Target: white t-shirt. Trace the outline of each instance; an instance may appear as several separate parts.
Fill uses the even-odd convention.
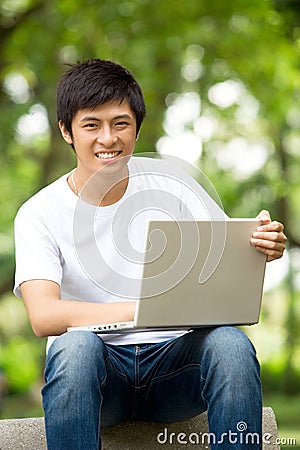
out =
[[[132,300],[138,298],[147,224],[149,220],[157,219],[164,220],[224,218],[224,212],[211,198],[202,187],[186,174],[180,171],[168,161],[133,156],[128,163],[129,175],[129,182],[125,193],[121,200],[110,206],[97,207],[83,201],[74,194],[67,183],[68,173],[40,191],[21,206],[15,220],[16,266],[14,294],[21,297],[20,286],[22,282],[34,279],[44,279],[54,281],[60,286],[62,301],[71,300],[106,303]],[[182,335],[183,331],[143,331],[136,333],[109,334],[100,336],[107,342],[119,345],[154,342],[158,342]],[[56,337],[48,338],[48,348]]]

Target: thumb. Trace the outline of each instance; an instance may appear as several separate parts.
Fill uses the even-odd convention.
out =
[[[265,210],[261,210],[257,217],[257,218],[264,222],[270,222],[271,220],[270,214],[269,211]]]

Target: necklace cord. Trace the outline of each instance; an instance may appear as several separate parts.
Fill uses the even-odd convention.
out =
[[[74,191],[77,196],[80,196],[80,194],[77,188],[77,187],[74,177],[74,170],[71,174],[71,179]]]

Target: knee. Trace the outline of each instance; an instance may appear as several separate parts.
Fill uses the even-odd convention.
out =
[[[258,370],[259,366],[256,356],[256,352],[254,347],[250,340],[243,331],[237,328],[225,326],[215,328],[208,332],[205,338],[206,347],[206,351],[211,361],[214,361],[215,364],[224,365],[227,371],[234,370],[241,370],[242,367],[250,368],[251,366]]]
[[[212,329],[207,331],[204,339],[205,343],[204,357],[202,363],[203,394],[206,399],[222,398],[227,407],[232,402],[236,405],[239,401],[243,403],[254,400],[261,403],[261,391],[260,370],[254,347],[249,339],[242,330],[234,327],[229,327],[225,326]]]
[[[106,358],[106,349],[102,340],[96,335],[94,333],[82,331],[76,331],[63,334],[56,339],[52,344],[47,355],[46,366],[46,379],[47,377],[47,372],[54,371],[57,373],[64,374],[75,378],[78,376],[83,377],[93,368],[99,367],[99,366],[103,360],[103,364]]]

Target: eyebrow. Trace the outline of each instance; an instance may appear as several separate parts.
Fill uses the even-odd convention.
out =
[[[98,122],[102,122],[103,121],[98,118],[93,116],[85,116],[79,121],[81,122],[94,121]],[[123,119],[127,119],[131,120],[134,118],[127,114],[121,114],[112,118],[113,122],[115,120]]]

